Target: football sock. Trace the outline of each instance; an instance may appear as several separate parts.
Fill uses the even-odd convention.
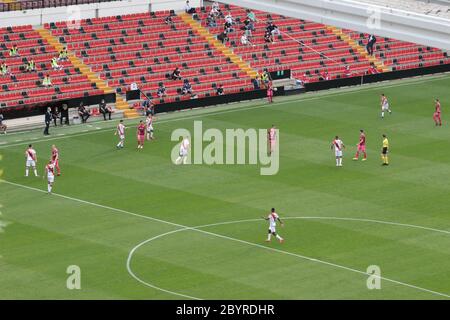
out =
[[[368,158],[367,157],[367,155],[365,151],[364,153],[364,159]]]
[[[34,169],[34,173],[36,177],[38,176],[37,171],[37,169]]]
[[[268,237],[267,240],[270,241],[271,239],[271,233],[268,233]]]
[[[342,166],[342,158],[339,158],[339,166]]]
[[[277,234],[276,237],[278,240],[282,240],[284,239]]]
[[[337,167],[339,164],[339,159],[337,157],[336,162]]]
[[[48,192],[50,193],[52,189],[51,185],[49,183],[48,185]]]
[[[384,118],[384,112],[382,112],[381,115],[382,118]]]
[[[27,166],[25,176],[27,176],[28,178],[29,170]]]

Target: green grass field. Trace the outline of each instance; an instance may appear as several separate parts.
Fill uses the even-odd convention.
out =
[[[450,76],[432,77],[281,98],[273,106],[262,101],[162,115],[155,121],[156,141],[146,144],[144,151],[137,151],[134,136],[136,120],[128,121],[127,141],[124,150],[115,150],[114,122],[51,129],[52,136],[45,138],[37,131],[1,136],[0,149],[4,180],[0,185],[1,220],[6,224],[0,236],[0,299],[178,299],[187,297],[205,299],[448,299],[450,295],[450,129],[448,120],[450,104]],[[274,124],[280,129],[280,168],[277,175],[261,177],[258,165],[196,165],[176,166],[171,163],[170,153],[175,143],[169,140],[172,131],[178,128],[192,129],[194,120],[203,120],[204,128],[267,128]],[[38,168],[42,176],[44,163],[50,156],[50,147],[54,142],[61,151],[62,176],[56,179],[53,195],[46,195],[46,183],[42,178],[24,177],[24,149],[29,142],[33,143],[40,159]],[[282,245],[275,241],[266,244],[267,222],[259,218],[267,213],[274,206],[286,225],[277,231],[287,240]],[[343,168],[336,168],[330,142],[337,133],[347,146]],[[361,127],[367,132],[368,162],[352,161]],[[81,267],[81,290],[66,289],[67,269],[71,264]],[[381,290],[368,290],[366,269],[371,265],[378,265],[381,271]],[[381,133],[387,133],[391,143],[390,167],[380,166]],[[394,114],[381,120],[379,116],[379,96],[383,91],[389,97]],[[438,129],[432,119],[435,96],[442,100],[444,125]]]

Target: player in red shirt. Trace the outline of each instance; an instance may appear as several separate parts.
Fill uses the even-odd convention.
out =
[[[269,82],[267,90],[267,96],[269,103],[272,103],[273,101],[273,94],[274,90],[272,82]]]
[[[146,126],[141,119],[137,128],[137,135],[138,145],[138,149],[143,149],[144,145],[146,129]]]
[[[366,147],[366,137],[364,132],[361,128],[360,132],[359,143],[358,141],[357,148],[358,148],[354,158],[352,159],[354,160],[358,160],[359,158],[359,154],[362,153],[363,153],[363,157],[362,161],[366,161],[367,160]]]
[[[436,126],[442,126],[441,115],[441,105],[439,99],[435,99],[435,113],[433,114],[433,118]]]
[[[60,176],[61,174],[59,164],[59,151],[54,144],[53,146],[52,144],[52,151],[51,159],[54,166],[57,171],[57,175]]]

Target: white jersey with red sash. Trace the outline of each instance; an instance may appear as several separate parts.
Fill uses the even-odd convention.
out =
[[[47,164],[46,168],[48,181],[51,183],[54,182],[54,178],[55,174],[54,173],[55,169],[55,165],[52,163],[51,164]]]
[[[26,151],[26,166],[28,167],[33,166],[31,167],[35,167],[36,157],[36,151],[32,148],[28,148]]]
[[[272,233],[276,232],[276,222],[279,217],[277,213],[276,212],[272,212],[268,215],[269,223],[269,229]]]
[[[338,139],[334,139],[332,143],[333,147],[334,148],[336,157],[341,157],[342,155],[343,144],[342,140]]]

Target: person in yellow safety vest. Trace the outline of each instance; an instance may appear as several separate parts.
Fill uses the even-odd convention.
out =
[[[49,75],[47,74],[44,78],[42,82],[42,85],[48,87],[52,86],[51,80]]]
[[[265,71],[264,71],[261,76],[262,83],[264,83],[264,86],[267,88],[269,81],[269,76],[267,72]]]
[[[59,70],[63,68],[60,65],[59,66],[57,61],[59,60],[55,57],[53,57],[51,61],[51,65],[54,70]]]
[[[25,71],[27,72],[31,72],[36,71],[35,64],[34,60],[32,58],[31,60],[27,62]]]
[[[10,75],[9,69],[5,62],[3,62],[0,66],[0,71],[1,75],[5,76],[6,75]]]
[[[14,46],[10,49],[9,53],[10,57],[18,56],[19,55],[18,50],[18,49],[17,45],[12,45]]]
[[[60,61],[64,61],[68,59],[68,52],[66,47],[64,47],[63,50],[60,51],[59,58],[58,60]]]

